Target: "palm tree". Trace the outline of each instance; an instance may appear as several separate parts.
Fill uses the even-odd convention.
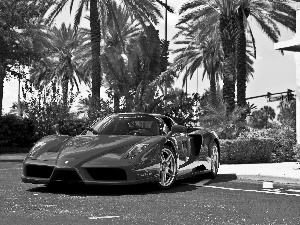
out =
[[[234,17],[232,17],[234,10],[234,1],[220,0],[193,0],[186,3],[180,9],[179,13],[183,15],[176,26],[181,26],[184,24],[188,24],[190,28],[190,35],[196,36],[207,37],[217,32],[220,37],[223,53],[223,91],[223,99],[227,106],[227,114],[233,111],[235,107],[235,82],[236,78],[235,67],[235,50],[233,42],[234,34]]]
[[[181,72],[185,71],[183,78],[183,87],[185,83],[188,76],[192,77],[195,72],[199,67],[203,66],[204,70],[202,76],[204,80],[205,75],[207,75],[210,81],[211,99],[211,105],[215,107],[216,105],[216,82],[218,81],[221,69],[222,55],[221,46],[219,41],[219,37],[216,35],[209,38],[205,38],[203,41],[199,39],[199,37],[196,38],[188,36],[185,37],[185,40],[180,41],[176,41],[175,44],[180,44],[184,45],[184,46],[173,51],[173,53],[180,53],[175,58],[173,64],[173,68],[178,68]],[[181,29],[185,29],[183,26]],[[184,32],[179,32],[182,34]]]
[[[253,18],[261,29],[274,43],[278,42],[278,38],[280,35],[280,31],[278,27],[278,23],[282,25],[288,29],[295,32],[296,22],[295,17],[296,13],[294,8],[290,6],[290,2],[298,2],[291,0],[293,1],[269,0],[260,1],[252,0],[237,0],[237,7],[235,11],[237,26],[238,33],[236,39],[236,50],[237,60],[236,64],[237,74],[237,105],[243,108],[246,104],[246,67],[245,69],[246,61],[245,55],[246,49],[246,39],[245,34],[248,28],[253,39],[254,39],[248,22],[248,18]]]
[[[119,112],[120,108],[120,96],[126,96],[128,100],[129,91],[132,79],[128,69],[128,58],[126,55],[126,48],[130,39],[135,38],[142,32],[140,25],[137,23],[132,23],[130,11],[126,10],[124,6],[113,3],[112,6],[113,10],[115,13],[117,23],[112,19],[109,20],[103,37],[105,37],[105,45],[103,49],[103,54],[101,55],[101,59],[103,70],[104,75],[105,73],[105,81],[112,90],[113,91],[114,107],[114,112]],[[120,34],[118,33],[120,28]]]
[[[83,15],[84,7],[90,11],[90,31],[91,41],[92,63],[91,75],[92,79],[92,107],[96,109],[99,105],[101,80],[100,45],[102,31],[107,24],[108,20],[108,15],[110,14],[118,27],[120,28],[117,22],[116,15],[113,9],[112,5],[114,1],[112,0],[80,0],[78,9],[77,9],[74,21],[74,25],[77,30],[77,28]],[[171,8],[159,0],[141,0],[137,1],[127,0],[123,0],[121,1],[128,11],[132,13],[132,18],[137,20],[146,28],[145,22],[148,22],[156,24],[158,23],[158,18],[162,18],[162,15],[158,6],[160,5],[166,7],[169,11],[173,12]],[[49,16],[48,21],[52,22],[57,15],[62,11],[67,2],[70,2],[70,12],[72,11],[73,7],[74,0],[58,0]],[[121,33],[119,28],[118,34]]]
[[[206,74],[210,82],[210,88],[211,100],[210,102],[213,107],[216,107],[217,97],[216,89],[216,85],[219,80],[222,76],[224,63],[223,62],[224,58],[223,54],[223,50],[221,45],[220,36],[217,32],[211,34],[210,37],[202,37],[201,35],[197,35],[196,38],[189,36],[189,30],[184,27],[180,27],[180,35],[186,35],[184,40],[180,41],[176,41],[175,44],[180,44],[185,45],[172,52],[180,54],[175,57],[172,70],[173,69],[179,68],[180,72],[184,72],[183,82],[183,86],[188,76],[192,77],[198,67],[203,66],[203,80]],[[247,61],[246,65],[247,69],[247,77],[251,76],[253,72],[252,61],[253,56],[253,52],[252,45],[247,41],[247,50],[246,55]],[[187,33],[182,32],[184,29]],[[178,35],[174,36],[178,38]],[[185,67],[187,68],[185,71]]]
[[[78,63],[74,59],[74,55],[82,43],[82,39],[80,33],[75,32],[72,28],[70,24],[68,29],[63,22],[59,29],[55,27],[50,30],[48,34],[49,40],[48,38],[47,49],[48,47],[51,53],[48,56],[43,58],[35,65],[31,71],[31,79],[37,88],[43,88],[53,83],[62,87],[62,94],[63,104],[66,109],[67,107],[68,101],[69,83],[72,87],[76,86],[79,92],[79,83],[83,81],[87,84],[89,82],[87,78],[84,74],[79,71],[78,67]],[[54,93],[58,90],[54,87]]]
[[[245,55],[246,49],[246,31],[251,33],[253,46],[255,42],[247,18],[253,17],[260,27],[272,41],[276,42],[280,33],[277,23],[281,24],[291,30],[295,31],[295,10],[285,2],[280,0],[264,0],[260,1],[252,0],[192,0],[182,6],[179,13],[184,13],[183,17],[179,20],[178,26],[187,23],[192,27],[193,33],[200,33],[207,35],[217,31],[221,36],[221,41],[224,54],[223,81],[223,99],[227,104],[228,112],[231,112],[235,106],[235,82],[238,78],[238,106],[245,106],[246,76],[246,59]]]

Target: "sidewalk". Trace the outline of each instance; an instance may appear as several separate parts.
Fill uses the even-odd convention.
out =
[[[23,162],[23,161],[28,153],[22,153],[18,154],[0,154],[0,162]]]
[[[238,179],[247,179],[254,180],[271,181],[280,183],[291,184],[295,184],[300,185],[300,162],[283,162],[281,163],[276,163],[254,164],[221,164],[219,170],[218,174],[235,174]],[[0,154],[0,162],[22,162],[27,154]]]
[[[254,180],[271,181],[280,183],[291,184],[295,184],[300,185],[300,162],[283,162],[281,163],[276,163],[254,164],[226,164],[220,165],[218,174],[235,174],[238,179],[247,179]]]

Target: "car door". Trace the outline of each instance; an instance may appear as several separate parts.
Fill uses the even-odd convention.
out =
[[[192,140],[192,137],[188,136],[189,135],[185,132],[180,132],[182,133],[174,133],[170,136],[174,141],[177,147],[177,153],[178,157],[177,160],[178,174],[179,176],[192,171],[197,165],[196,164],[197,157],[191,155],[191,148],[190,148]],[[174,125],[175,125],[174,121],[167,117],[162,117],[163,121],[170,127]]]
[[[199,166],[198,157],[191,154],[191,148],[190,148],[192,140],[192,137],[188,136],[188,134],[186,133],[175,133],[174,132],[173,137],[176,141],[176,142],[178,149],[178,158],[177,162],[178,166],[178,175],[180,176],[190,172],[196,167]]]
[[[195,131],[188,134],[191,138],[190,144],[189,146],[191,154],[191,156],[194,156],[197,166],[201,166],[201,170],[209,169],[210,167],[210,157],[209,152],[210,154],[209,145],[209,139],[205,138],[206,136],[204,135],[203,137],[202,133],[197,132],[199,131]]]

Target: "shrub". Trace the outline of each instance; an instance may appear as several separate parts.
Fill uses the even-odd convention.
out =
[[[266,163],[271,162],[272,151],[274,148],[274,139],[266,138],[241,138],[233,140],[220,140],[221,152],[221,163],[230,164],[255,163]]]
[[[76,119],[72,120],[71,119],[61,122],[59,130],[61,134],[66,135],[68,135],[73,136],[78,135],[83,132],[84,129],[90,125],[90,121],[86,121],[81,119]]]
[[[297,145],[296,144],[293,148],[293,152],[295,153],[295,161],[296,159],[299,163],[300,161],[300,144]]]
[[[35,127],[32,121],[28,119],[24,118],[20,118],[14,115],[7,115],[0,117],[0,147],[30,147],[38,138],[35,134]]]
[[[293,146],[295,145],[296,141],[295,131],[289,126],[277,125],[272,128],[268,129],[251,129],[250,131],[244,132],[240,134],[239,138],[270,138],[274,139],[274,147],[272,151],[272,162],[283,162],[294,161],[296,160],[296,156],[294,151],[293,150]]]

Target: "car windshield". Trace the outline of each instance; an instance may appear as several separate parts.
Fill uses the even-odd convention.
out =
[[[116,135],[133,135],[148,136],[152,136],[159,135],[159,126],[158,122],[154,116],[148,115],[132,115],[115,115],[109,116],[95,123],[91,128],[99,134]]]

